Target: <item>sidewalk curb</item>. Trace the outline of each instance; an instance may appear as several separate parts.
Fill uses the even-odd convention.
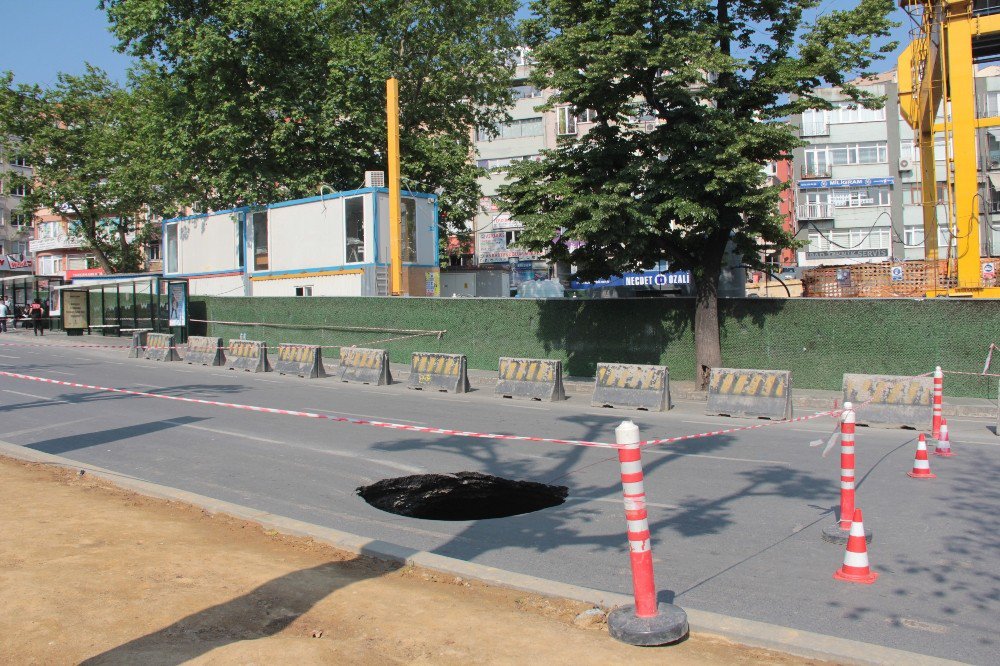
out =
[[[142,480],[105,469],[0,440],[0,455],[31,462],[57,465],[83,470],[123,488],[154,498],[188,503],[212,513],[220,513],[255,522],[265,528],[296,536],[309,537],[346,551],[379,559],[415,565],[516,590],[580,601],[610,608],[633,603],[630,596],[552,581],[435,554],[360,536]],[[848,664],[906,664],[916,666],[943,666],[963,663],[861,642],[703,611],[685,608],[692,632],[718,635],[735,643],[778,651],[808,659],[831,660]]]

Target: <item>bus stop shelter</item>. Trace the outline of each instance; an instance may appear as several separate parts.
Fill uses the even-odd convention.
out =
[[[28,308],[32,301],[37,298],[48,308],[50,320],[48,324],[50,328],[60,328],[61,311],[58,288],[64,283],[63,278],[29,275],[13,276],[0,278],[0,296],[5,300],[9,297],[12,301],[18,316],[17,321],[23,323],[26,319]]]
[[[165,278],[156,274],[118,278],[88,279],[57,287],[64,310],[64,327],[69,335],[94,334],[128,336],[137,331],[175,334],[178,343],[186,341],[188,325],[188,287],[186,279]]]

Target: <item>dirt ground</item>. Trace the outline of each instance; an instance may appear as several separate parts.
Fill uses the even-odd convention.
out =
[[[275,664],[518,663],[527,657],[546,663],[780,664],[811,663],[776,653],[735,645],[716,637],[697,635],[669,648],[633,648],[611,639],[602,621],[584,627],[573,620],[590,606],[493,587],[422,569],[394,565],[349,554],[310,540],[264,531],[259,525],[205,512],[193,506],[147,498],[75,470],[0,459],[0,664]]]

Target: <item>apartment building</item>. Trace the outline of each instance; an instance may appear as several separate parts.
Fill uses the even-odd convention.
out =
[[[835,107],[831,110],[812,110],[790,119],[808,145],[793,152],[793,188],[796,200],[797,238],[809,244],[798,252],[798,264],[804,266],[893,261],[924,258],[920,156],[915,146],[914,133],[900,115],[895,72],[889,72],[863,84],[867,90],[886,99],[883,107],[871,110],[855,104],[834,87],[816,91]],[[980,165],[984,251],[995,254],[1000,247],[1000,130],[993,128],[980,130]],[[977,96],[982,116],[993,115],[1000,104],[1000,68],[990,67],[977,72]],[[946,201],[950,195],[944,138],[940,138],[935,148],[939,201]],[[948,228],[944,206],[939,206],[938,238],[941,256],[954,256],[956,240]]]
[[[75,275],[93,274],[86,249],[83,238],[70,234],[71,221],[64,216],[48,211],[40,211],[35,215],[34,237],[29,246],[35,260],[35,274],[41,276],[71,278]]]
[[[26,161],[15,154],[0,153],[0,276],[14,276],[32,272],[32,259],[29,253],[29,244],[32,228],[30,215],[17,210],[26,192],[23,186],[15,185],[9,182],[9,174],[14,173],[30,176],[32,172]]]

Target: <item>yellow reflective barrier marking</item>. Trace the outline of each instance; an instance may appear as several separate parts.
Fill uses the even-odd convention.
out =
[[[733,392],[735,394],[741,394],[747,382],[748,378],[745,374],[735,374],[736,380]]]
[[[727,373],[724,378],[722,382],[722,386],[719,392],[725,394],[730,394],[735,378],[733,374]]]

